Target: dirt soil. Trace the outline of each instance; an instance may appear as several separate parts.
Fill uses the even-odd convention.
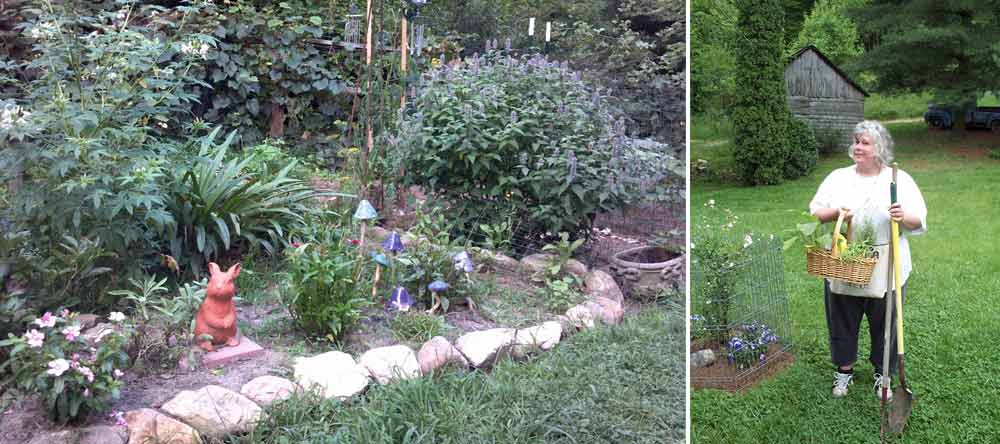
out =
[[[732,392],[743,392],[751,388],[760,382],[774,377],[786,368],[794,363],[795,357],[788,351],[782,351],[780,344],[774,344],[770,346],[764,362],[745,377],[740,377],[741,374],[747,373],[749,369],[740,369],[729,362],[718,348],[713,348],[718,358],[715,363],[709,366],[700,368],[690,368],[691,381],[693,389],[702,389],[709,388],[726,390]],[[692,353],[704,347],[692,346]]]

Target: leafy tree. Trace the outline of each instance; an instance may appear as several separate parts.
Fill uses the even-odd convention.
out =
[[[739,11],[738,25],[743,35],[736,53],[738,71],[736,81],[738,95],[733,114],[735,133],[735,144],[734,155],[742,180],[751,185],[774,184],[782,181],[787,153],[787,121],[789,113],[786,100],[786,88],[784,78],[782,11],[779,0],[740,0],[737,4]]]
[[[787,53],[791,54],[808,45],[816,46],[832,61],[836,64],[841,65],[852,60],[862,53],[862,48],[860,38],[855,21],[846,14],[848,8],[862,6],[867,0],[819,0],[806,18],[801,30],[791,46],[787,47]]]
[[[738,33],[736,26],[738,11],[731,0],[693,0],[691,7],[691,41],[696,43],[691,45],[691,76],[692,112],[698,113],[723,109],[731,105],[735,95],[735,75],[736,69],[734,51]]]
[[[852,10],[863,35],[872,47],[853,65],[853,69],[874,73],[874,90],[887,93],[918,91],[933,91],[942,99],[960,100],[981,95],[988,91],[1000,91],[1000,28],[1000,0],[977,1],[875,0],[868,6]]]

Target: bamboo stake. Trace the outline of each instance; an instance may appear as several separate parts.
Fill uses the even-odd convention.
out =
[[[406,102],[406,78],[408,58],[408,21],[404,14],[401,24],[401,43],[400,47],[401,59],[401,74],[403,78],[403,88],[400,99],[400,109],[405,108]]]

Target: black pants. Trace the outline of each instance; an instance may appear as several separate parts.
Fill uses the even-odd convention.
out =
[[[886,298],[877,299],[838,294],[831,291],[829,281],[824,280],[824,296],[832,362],[839,368],[854,364],[858,357],[858,340],[862,316],[867,317],[871,342],[869,360],[878,374],[882,372],[884,344],[884,329],[886,317]],[[890,374],[895,374],[897,357],[895,324],[891,324]],[[895,300],[891,322],[895,322]],[[886,297],[894,297],[894,291],[888,291]],[[905,298],[905,283],[901,295]]]

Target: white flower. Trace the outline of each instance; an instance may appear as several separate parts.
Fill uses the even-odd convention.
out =
[[[707,203],[706,206],[710,208],[714,208],[715,206],[715,201],[714,199],[710,199]]]
[[[193,41],[189,42],[181,43],[180,52],[190,55],[197,55],[204,59],[207,58],[208,45],[198,41]]]
[[[48,367],[47,373],[54,376],[60,376],[70,368],[70,362],[64,359],[56,359],[49,362]]]
[[[26,332],[24,336],[28,343],[29,347],[34,348],[40,347],[44,344],[45,334],[35,329],[31,329],[30,331]]]
[[[55,35],[58,30],[55,23],[49,22],[40,22],[30,29],[29,34],[33,39],[43,39],[51,37]]]
[[[109,320],[113,322],[121,322],[125,320],[126,319],[125,315],[121,312],[111,312],[109,315]]]
[[[751,235],[747,234],[745,237],[744,241],[743,248],[747,248],[753,244],[753,240]]]

